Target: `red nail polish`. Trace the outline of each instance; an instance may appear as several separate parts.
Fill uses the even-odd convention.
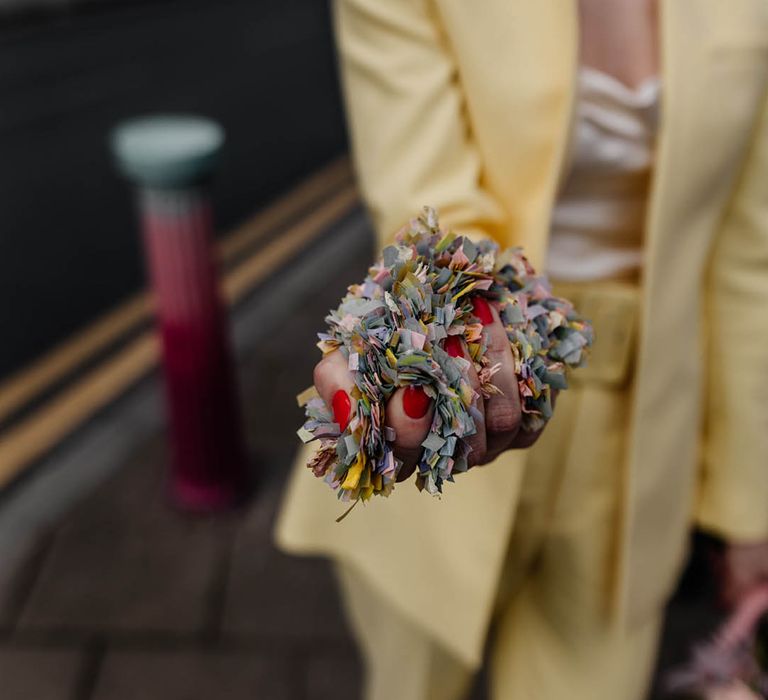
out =
[[[479,318],[479,319],[483,325],[490,325],[494,319],[488,302],[482,297],[473,297],[472,302],[474,315]]]
[[[406,414],[413,419],[419,419],[425,416],[430,406],[430,399],[420,386],[408,386],[405,390],[403,397],[403,407]]]
[[[460,336],[456,335],[451,335],[446,338],[443,348],[450,357],[463,357],[463,349]]]
[[[351,405],[351,401],[347,393],[343,390],[338,390],[334,395],[332,401],[333,414],[335,422],[338,423],[342,432],[346,429],[350,419]]]

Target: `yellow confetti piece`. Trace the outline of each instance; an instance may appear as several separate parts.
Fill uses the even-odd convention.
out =
[[[358,482],[358,487],[362,489],[367,489],[371,484],[371,469],[364,469],[362,473],[361,477]]]
[[[470,406],[472,403],[474,393],[471,387],[468,382],[462,381],[460,385],[460,397],[465,406]]]
[[[305,406],[310,400],[319,396],[318,392],[314,386],[311,386],[299,393],[296,398],[299,407]]]
[[[397,367],[397,360],[394,354],[388,347],[385,354],[390,367],[395,368]]]
[[[439,241],[435,247],[435,251],[440,252],[444,251],[456,238],[456,236],[453,232],[449,232]]]
[[[462,289],[452,297],[451,301],[454,302],[477,286],[477,282],[472,282]]]
[[[320,349],[324,356],[329,354],[335,351],[339,348],[341,344],[339,342],[326,340],[321,340],[315,345]]]
[[[348,469],[344,482],[341,484],[341,488],[345,490],[353,490],[357,488],[365,465],[365,457],[364,452],[360,451],[358,454],[356,462]]]

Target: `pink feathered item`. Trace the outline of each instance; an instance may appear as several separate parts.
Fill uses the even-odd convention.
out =
[[[670,673],[667,678],[666,689],[673,693],[692,694],[705,700],[768,700],[768,674],[759,662],[756,635],[759,623],[764,616],[768,615],[768,584],[764,584],[753,589],[740,603],[718,631],[710,642],[695,647],[690,662],[685,666]]]

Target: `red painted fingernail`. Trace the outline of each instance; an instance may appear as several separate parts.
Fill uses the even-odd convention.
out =
[[[451,335],[446,338],[443,346],[448,355],[452,357],[463,357],[463,349],[460,336],[456,335]]]
[[[474,315],[479,318],[483,325],[490,325],[494,321],[488,301],[481,297],[473,297],[472,302]]]
[[[430,406],[430,399],[420,386],[408,386],[405,390],[403,397],[403,407],[406,414],[413,419],[419,419],[425,416]]]
[[[343,390],[339,390],[333,395],[332,404],[335,423],[338,423],[342,432],[346,429],[350,419],[351,405],[351,401],[347,393]]]

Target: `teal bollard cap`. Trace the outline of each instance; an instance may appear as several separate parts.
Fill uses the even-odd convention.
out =
[[[184,187],[203,180],[212,172],[224,142],[224,131],[218,123],[206,118],[189,115],[156,115],[132,119],[120,124],[112,131],[110,139],[112,149],[121,173],[142,186],[164,188]]]

